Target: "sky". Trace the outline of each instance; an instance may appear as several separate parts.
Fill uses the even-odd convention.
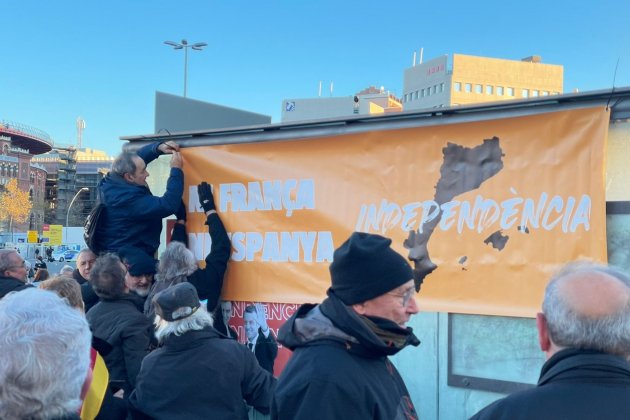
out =
[[[349,96],[369,86],[383,87],[398,96],[402,96],[403,70],[412,65],[413,53],[423,48],[424,60],[455,53],[519,60],[530,55],[540,55],[544,63],[564,65],[564,92],[611,89],[618,59],[615,87],[630,87],[630,32],[627,28],[630,11],[630,1],[532,0],[527,2],[495,1],[395,1],[351,0],[185,1],[139,0],[71,1],[0,0],[0,38],[2,46],[0,68],[0,119],[21,123],[47,132],[58,146],[76,144],[78,116],[86,122],[82,145],[117,155],[124,143],[118,137],[154,133],[155,91],[183,95],[184,52],[164,45],[164,40],[208,43],[204,51],[189,51],[187,97],[272,116],[272,123],[280,123],[282,99],[317,97],[321,80],[323,95],[330,96],[329,85],[334,84],[333,96]]]

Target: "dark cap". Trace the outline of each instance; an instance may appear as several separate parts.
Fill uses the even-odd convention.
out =
[[[413,279],[413,271],[406,259],[390,247],[392,240],[379,235],[359,232],[354,232],[347,241],[334,251],[333,261],[329,268],[331,275],[332,285],[330,289],[347,305],[351,305],[364,302],[382,295],[400,286]]]
[[[156,294],[153,299],[153,303],[155,308],[155,313],[163,319],[171,322],[183,319],[193,314],[201,306],[196,289],[193,285],[188,282],[183,282],[178,284],[171,286]]]
[[[133,276],[139,276],[145,274],[155,274],[157,270],[156,269],[157,261],[141,249],[131,246],[125,246],[118,249],[118,254],[123,262],[128,268],[128,272]]]

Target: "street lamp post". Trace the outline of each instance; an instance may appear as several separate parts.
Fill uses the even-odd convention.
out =
[[[184,38],[181,43],[170,41],[166,41],[163,43],[172,47],[177,50],[184,49],[184,92],[183,96],[186,97],[187,91],[187,68],[188,52],[188,48],[192,48],[194,50],[201,50],[208,44],[204,42],[193,43],[195,44],[189,44]]]
[[[79,195],[81,193],[85,191],[89,191],[89,188],[85,187],[83,187],[75,194],[71,201],[67,211],[66,223],[66,227],[69,227],[69,214],[72,206]]]

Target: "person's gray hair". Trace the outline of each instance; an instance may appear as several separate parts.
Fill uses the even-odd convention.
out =
[[[160,258],[156,279],[158,282],[163,281],[169,283],[170,285],[180,283],[186,280],[198,267],[196,259],[193,254],[183,243],[176,241],[172,241],[167,246]]]
[[[604,274],[609,275],[619,280],[630,290],[630,277],[617,268],[589,262],[579,262],[566,265],[563,269],[553,276],[546,288],[542,307],[551,340],[557,345],[564,348],[590,349],[626,357],[630,356],[630,298],[620,310],[601,317],[586,316],[580,313],[570,306],[562,297],[559,288],[562,280],[571,275],[578,274]]]
[[[169,336],[174,334],[174,335],[178,336],[190,331],[196,330],[200,330],[213,325],[213,317],[205,310],[203,306],[200,306],[193,314],[183,319],[171,322],[161,318],[159,315],[155,315],[155,324],[156,328],[155,335],[159,343],[161,343]]]
[[[14,263],[10,257],[10,255],[15,254],[18,252],[14,249],[0,249],[0,275],[4,275],[4,272],[14,266]]]
[[[39,419],[60,418],[77,412],[81,404],[81,389],[87,377],[90,361],[91,332],[83,313],[69,306],[55,293],[35,288],[9,294],[0,301],[0,373],[0,418],[5,420],[24,419]]]
[[[96,294],[99,298],[112,299],[120,298],[126,294],[125,285],[125,279],[126,271],[123,267],[120,259],[116,254],[108,253],[97,258],[90,273],[90,282]]]
[[[90,249],[88,248],[82,248],[77,255],[76,257],[77,261],[81,255],[88,253],[90,253],[96,257],[98,256]],[[65,269],[65,266],[64,267]]]
[[[63,275],[72,276],[74,269],[72,266],[68,265],[64,265],[61,269],[60,268],[59,275]]]
[[[166,249],[161,255],[159,260],[158,271],[155,276],[155,280],[145,301],[144,312],[149,319],[153,319],[155,312],[153,302],[154,296],[158,293],[173,285],[187,281],[188,276],[195,272],[198,268],[197,262],[193,254],[183,243],[176,241],[172,241],[167,245]]]
[[[133,174],[136,170],[136,164],[132,158],[139,156],[135,152],[131,152],[125,151],[116,157],[112,164],[111,171],[116,174],[122,177],[127,173]]]

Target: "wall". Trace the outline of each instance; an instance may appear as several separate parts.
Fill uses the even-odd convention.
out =
[[[345,117],[353,115],[354,107],[354,99],[351,95],[346,97],[324,97],[297,99],[287,99],[283,101],[281,120],[283,122],[289,122],[340,117]]]
[[[271,123],[271,117],[264,115],[187,98],[160,92],[156,92],[155,111],[155,133],[169,133],[185,131],[208,130],[217,128],[238,127]]]

